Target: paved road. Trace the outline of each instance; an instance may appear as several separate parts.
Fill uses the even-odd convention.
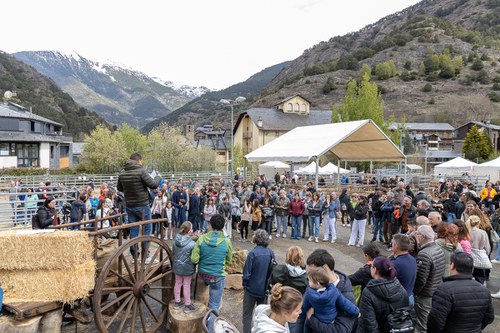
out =
[[[346,246],[350,231],[349,228],[340,226],[338,229],[338,236],[336,244],[325,243],[321,242],[317,243],[304,240],[293,240],[273,237],[270,246],[275,252],[278,263],[283,263],[287,248],[292,245],[297,245],[301,246],[307,256],[309,254],[317,248],[325,248],[332,254],[335,259],[337,269],[347,274],[351,274],[364,264],[362,250],[359,248]],[[242,330],[242,305],[243,293],[239,291],[225,290],[220,314],[228,319],[240,330]],[[494,265],[488,287],[492,292],[496,292],[500,290],[500,265]],[[488,333],[500,332],[500,300],[494,299],[493,301],[496,315],[496,319],[494,323],[486,328],[483,332]],[[97,332],[94,325],[78,325],[78,332],[83,333]],[[248,242],[244,243],[237,241],[233,241],[233,247],[239,247],[243,249],[251,250],[254,246]],[[63,332],[75,332],[75,328],[74,324],[68,324],[63,328]],[[366,238],[368,242],[371,238],[371,229],[367,229],[367,233]],[[389,252],[382,250],[389,256]],[[167,332],[164,329],[159,332]]]

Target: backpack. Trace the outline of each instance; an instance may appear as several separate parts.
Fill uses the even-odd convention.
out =
[[[413,317],[413,312],[414,310],[412,305],[407,306],[399,308],[394,310],[392,306],[389,304],[390,310],[391,308],[391,313],[387,317],[387,322],[388,332],[393,333],[414,333],[415,327]]]
[[[31,218],[32,227],[33,226],[38,226],[39,224],[39,217],[37,213],[35,213]]]

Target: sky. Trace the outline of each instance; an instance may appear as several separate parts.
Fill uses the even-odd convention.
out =
[[[53,50],[77,53],[84,57],[102,62],[116,62],[178,85],[205,86],[212,89],[222,89],[243,81],[267,67],[296,58],[309,48],[333,37],[355,31],[384,17],[419,2],[418,0],[233,0],[45,0],[18,0],[8,5],[4,3],[0,23],[0,50],[10,53],[21,51]]]

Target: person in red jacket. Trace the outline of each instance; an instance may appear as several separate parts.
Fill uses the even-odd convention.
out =
[[[304,202],[300,198],[299,193],[295,193],[294,197],[290,204],[289,208],[289,212],[291,217],[291,224],[292,230],[291,235],[291,239],[295,239],[300,240],[300,234],[301,236],[300,228],[302,219],[302,215],[305,209]]]

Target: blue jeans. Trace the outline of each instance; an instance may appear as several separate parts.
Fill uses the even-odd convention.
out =
[[[283,235],[286,235],[288,224],[288,215],[280,216],[282,215],[278,215],[276,216],[277,226],[277,234],[281,234],[281,230],[283,229]]]
[[[209,303],[208,305],[209,309],[214,309],[219,311],[224,290],[225,286],[225,276],[220,276],[214,280],[210,280],[203,278],[204,282],[209,285]],[[213,323],[216,317],[211,313],[208,323],[209,332],[212,333],[214,329],[213,328]]]
[[[151,211],[149,205],[133,207],[127,207],[126,210],[128,218],[128,223],[143,221],[143,214],[144,216],[144,220],[151,220]],[[139,236],[140,226],[130,227],[130,240]],[[150,223],[145,225],[144,234],[148,236],[152,234],[152,226]],[[147,242],[142,243],[143,250],[145,250]],[[134,251],[132,246],[130,250],[133,255]]]
[[[320,216],[309,216],[309,233],[311,237],[314,233],[314,237],[319,239],[320,218]]]
[[[300,239],[301,234],[300,231],[301,223],[302,219],[302,215],[296,216],[291,215],[291,228],[292,226],[291,238],[294,239],[292,238]]]
[[[374,217],[374,223],[373,240],[376,240],[378,233],[379,240],[383,239],[383,229],[382,218],[376,217]]]
[[[497,243],[496,255],[495,259],[499,261],[500,261],[500,241],[498,242]],[[500,233],[499,234],[500,236]]]

